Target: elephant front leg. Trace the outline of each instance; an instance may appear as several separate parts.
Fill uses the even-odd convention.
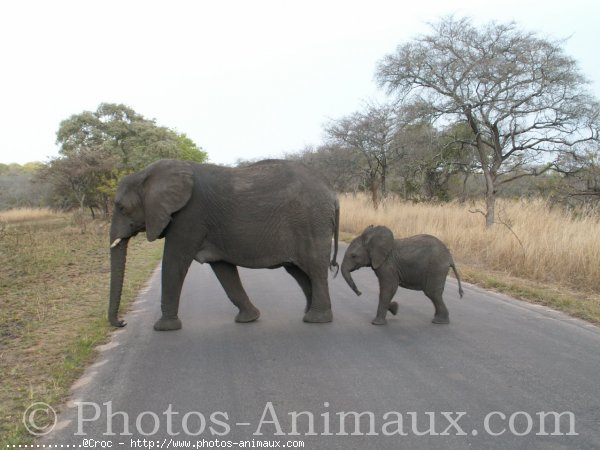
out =
[[[234,321],[241,323],[245,323],[254,321],[258,319],[260,315],[260,311],[252,304],[243,287],[240,280],[238,271],[236,266],[225,262],[215,262],[210,263],[211,267],[225,291],[230,301],[240,310]]]
[[[383,276],[378,274],[379,287],[380,289],[379,296],[379,300],[376,317],[373,319],[372,324],[377,325],[383,325],[387,324],[386,317],[388,310],[394,315],[396,315],[398,306],[396,302],[391,302],[391,300],[397,291],[399,285],[397,278],[390,276]]]
[[[157,331],[168,331],[181,329],[182,325],[181,321],[178,317],[178,312],[181,292],[184,280],[192,260],[192,255],[187,256],[178,251],[166,241],[162,265],[162,286],[161,305],[162,317],[155,323],[154,328]]]

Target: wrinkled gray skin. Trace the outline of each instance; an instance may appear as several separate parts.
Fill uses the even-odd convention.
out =
[[[357,295],[361,295],[351,276],[351,272],[363,267],[372,267],[378,279],[380,290],[377,314],[372,323],[376,325],[385,325],[387,311],[397,314],[398,304],[391,301],[399,286],[413,290],[421,290],[432,301],[435,308],[433,323],[440,324],[449,324],[449,314],[442,297],[448,270],[452,268],[458,281],[459,293],[462,298],[463,293],[461,282],[450,252],[440,240],[430,235],[419,235],[403,239],[394,239],[391,230],[383,226],[370,226],[359,236],[351,242],[345,254],[341,268],[341,272],[345,280]]]
[[[118,313],[123,282],[128,239],[144,230],[149,241],[165,238],[162,266],[161,317],[153,327],[159,331],[180,329],[182,325],[178,315],[180,295],[185,276],[192,261],[209,264],[232,302],[239,310],[235,320],[239,322],[250,322],[259,318],[260,312],[250,301],[241,283],[236,266],[251,268],[274,268],[283,266],[297,281],[306,297],[307,304],[304,317],[305,322],[331,322],[332,316],[328,286],[328,267],[337,267],[336,258],[338,237],[339,207],[336,195],[323,179],[300,163],[272,160],[260,162],[244,168],[231,168],[173,160],[161,160],[136,173],[123,177],[118,187],[110,232],[111,252],[111,280],[108,319],[113,326],[122,327],[126,323],[118,318]],[[330,262],[332,236],[334,239],[334,255]]]

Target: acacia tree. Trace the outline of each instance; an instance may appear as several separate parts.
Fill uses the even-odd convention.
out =
[[[599,103],[589,95],[586,89],[587,82],[580,73],[576,61],[566,55],[561,47],[562,42],[552,42],[530,33],[519,30],[514,23],[504,24],[490,23],[480,28],[474,27],[468,18],[456,19],[450,16],[431,26],[431,34],[417,37],[382,59],[378,64],[376,75],[379,85],[414,107],[421,115],[446,124],[460,122],[467,123],[474,137],[466,143],[474,148],[486,187],[486,226],[494,224],[496,192],[499,184],[506,183],[523,176],[540,174],[557,164],[564,153],[577,154],[586,148],[586,143],[598,140],[599,118]]]
[[[387,196],[387,179],[391,164],[398,157],[396,141],[396,134],[398,123],[398,118],[395,108],[390,105],[368,105],[364,111],[356,112],[350,115],[334,121],[327,126],[325,130],[329,146],[343,149],[347,152],[358,154],[363,160],[363,171],[365,180],[371,193],[372,201],[376,208],[382,198]]]
[[[576,205],[587,204],[594,205],[596,209],[600,201],[600,145],[589,147],[587,154],[583,157],[573,158],[572,155],[566,155],[562,162],[562,166],[553,180],[550,180],[550,189],[553,200],[558,200],[566,205]]]

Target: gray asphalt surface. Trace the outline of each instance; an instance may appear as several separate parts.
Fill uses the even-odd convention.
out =
[[[353,274],[363,295],[357,298],[340,276],[329,281],[335,320],[329,324],[303,324],[304,299],[296,282],[283,270],[239,270],[246,290],[262,314],[258,322],[242,325],[233,322],[236,311],[207,265],[193,264],[185,282],[180,311],[184,329],[174,332],[155,332],[151,327],[159,315],[160,275],[158,269],[126,319],[128,326],[115,332],[112,340],[74,388],[72,399],[59,415],[58,424],[40,443],[101,448],[99,441],[110,442],[113,448],[168,448],[202,441],[193,448],[239,448],[264,442],[290,448],[299,440],[309,449],[560,449],[600,449],[600,329],[559,313],[465,285],[465,297],[459,300],[455,280],[448,278],[445,296],[452,324],[432,325],[433,306],[422,293],[400,289],[395,298],[400,304],[398,317],[388,316],[388,326],[372,326],[369,321],[375,316],[378,290],[375,276],[368,267]],[[539,413],[564,413],[556,424],[552,415],[542,420]],[[357,426],[354,413],[360,414]]]

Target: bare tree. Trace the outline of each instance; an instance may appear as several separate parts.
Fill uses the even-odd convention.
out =
[[[365,181],[361,155],[356,152],[349,151],[341,146],[328,144],[324,144],[317,147],[307,146],[300,151],[286,154],[286,158],[303,162],[303,163],[320,171],[329,181],[334,189],[339,192],[356,192],[365,186]]]
[[[582,157],[580,156],[566,155],[561,162],[561,167],[557,170],[558,174],[554,184],[559,186],[559,189],[552,193],[553,201],[558,201],[567,206],[581,206],[586,205],[591,207],[597,209],[600,204],[600,145],[590,146],[587,153]]]
[[[104,215],[108,216],[109,201],[108,194],[98,187],[115,177],[113,170],[116,164],[115,158],[101,150],[95,149],[81,149],[70,157],[59,157],[48,162],[38,173],[38,179],[47,183],[52,186],[52,204],[67,209],[78,207],[82,216],[86,205],[94,218],[94,208],[100,208]]]
[[[387,178],[391,164],[398,156],[396,134],[398,123],[397,113],[394,107],[390,105],[367,105],[364,111],[356,112],[350,115],[334,121],[327,126],[325,130],[329,146],[343,149],[348,152],[358,154],[363,161],[362,166],[365,180],[371,193],[373,203],[376,207],[382,198],[387,196]]]
[[[422,115],[446,124],[460,122],[467,123],[474,137],[465,143],[474,147],[486,187],[486,226],[494,224],[496,192],[499,184],[507,183],[524,176],[539,175],[558,162],[561,154],[582,152],[590,141],[598,141],[600,106],[585,89],[587,82],[580,73],[576,61],[566,55],[561,47],[562,42],[553,42],[520,30],[514,23],[504,24],[491,23],[480,28],[474,27],[468,18],[456,19],[450,16],[431,26],[431,34],[417,37],[380,61],[376,74],[379,85],[398,95],[401,100],[412,105]]]

